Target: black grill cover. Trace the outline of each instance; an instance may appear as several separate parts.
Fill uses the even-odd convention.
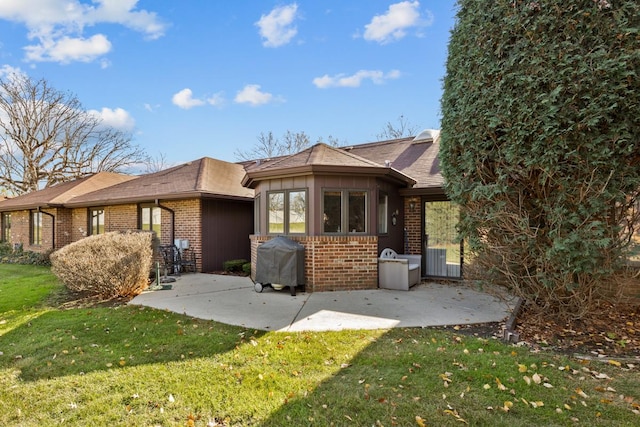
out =
[[[284,286],[294,287],[297,285],[304,285],[305,281],[304,266],[304,246],[287,238],[279,236],[272,239],[260,245],[257,249],[256,272],[255,281],[262,284],[276,284]]]

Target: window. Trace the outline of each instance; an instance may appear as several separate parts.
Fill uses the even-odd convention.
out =
[[[260,235],[260,231],[261,217],[260,212],[261,212],[260,208],[261,198],[259,194],[255,197],[254,204],[254,234],[259,235]]]
[[[383,192],[379,192],[378,199],[378,234],[388,234],[388,195]]]
[[[32,245],[42,245],[42,219],[43,213],[39,211],[31,211],[30,241]]]
[[[1,229],[0,242],[10,243],[11,239],[11,213],[3,213],[1,220]]]
[[[346,233],[361,233],[365,233],[367,229],[367,191],[347,190],[341,191],[333,190],[331,191],[325,191],[323,195],[323,233]]]
[[[284,233],[284,192],[273,192],[268,194],[268,233]]]
[[[270,192],[268,195],[268,234],[275,234],[280,233],[289,234],[305,234],[307,231],[307,219],[306,212],[307,208],[306,201],[306,190],[289,190],[285,191]]]
[[[152,206],[148,207],[141,207],[141,229],[144,230],[154,231],[157,237],[160,238],[161,236],[161,208],[157,206]]]
[[[342,230],[342,194],[338,191],[328,191],[324,193],[324,207],[323,218],[324,222],[323,229],[324,233],[340,233]]]
[[[306,191],[302,190],[290,191],[288,201],[288,228],[289,234],[302,234],[306,233]]]
[[[103,209],[90,209],[90,215],[89,234],[92,235],[103,234],[105,231],[105,215]]]

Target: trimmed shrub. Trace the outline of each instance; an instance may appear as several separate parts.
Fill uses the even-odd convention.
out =
[[[223,270],[226,272],[239,272],[243,271],[243,265],[247,263],[247,260],[243,259],[234,259],[236,260],[231,260],[223,262]]]
[[[243,264],[242,268],[243,274],[244,272],[247,276],[251,274],[251,264],[252,263],[248,262],[244,264]]]
[[[106,298],[134,296],[138,294],[148,287],[148,278],[152,262],[152,232],[112,232],[88,237],[68,245],[51,254],[52,271],[70,290],[78,292],[85,292]]]

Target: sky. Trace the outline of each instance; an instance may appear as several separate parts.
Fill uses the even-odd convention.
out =
[[[345,146],[378,140],[387,123],[399,128],[401,121],[415,129],[440,129],[440,103],[449,35],[455,18],[455,0],[386,1],[378,0],[299,0],[295,1],[237,0],[0,0],[0,78],[12,72],[24,73],[34,79],[45,78],[55,89],[75,94],[85,109],[101,116],[107,124],[132,134],[132,141],[153,157],[164,157],[169,164],[177,164],[207,156],[228,161],[239,161],[238,152],[249,152],[261,135],[271,133],[280,140],[287,132],[307,134],[312,142],[334,140]]]

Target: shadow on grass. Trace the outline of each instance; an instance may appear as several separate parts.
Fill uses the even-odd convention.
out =
[[[602,384],[595,380],[569,376],[558,370],[558,366],[567,366],[571,362],[560,355],[548,354],[536,355],[526,349],[505,345],[498,341],[463,336],[433,329],[398,329],[388,331],[361,351],[331,377],[304,393],[289,397],[260,426],[305,425],[392,425],[405,426],[426,425],[451,426],[468,424],[492,426],[569,425],[578,419],[604,425],[636,425],[633,421],[636,416],[623,404],[605,404],[597,390]],[[525,375],[520,370],[523,366],[539,372],[556,387],[530,386],[520,378]],[[594,394],[582,405],[578,404],[577,385]],[[514,405],[509,412],[501,409],[507,400]],[[501,389],[495,378],[503,378],[507,386]],[[535,398],[538,407],[525,403]],[[572,410],[566,410],[565,404],[569,404]]]
[[[191,318],[187,316],[143,307],[122,306],[111,308],[99,308],[64,310],[52,310],[33,318],[28,322],[17,326],[0,337],[0,369],[18,369],[22,380],[31,381],[153,363],[163,363],[213,355],[226,352],[244,342],[244,328]],[[261,332],[251,331],[252,336],[262,336]]]

